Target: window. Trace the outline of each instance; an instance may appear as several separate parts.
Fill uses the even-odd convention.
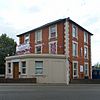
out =
[[[88,76],[88,63],[85,63],[84,66],[84,76]]]
[[[35,73],[36,75],[40,75],[43,74],[43,61],[35,61]]]
[[[8,63],[8,73],[11,73],[11,63]]]
[[[42,41],[42,30],[38,30],[40,31],[36,31],[35,34],[35,43]]]
[[[50,27],[49,38],[53,38],[57,37],[56,26],[57,25],[53,25],[51,26]]]
[[[55,41],[51,42],[49,44],[49,53],[52,54],[57,54],[57,42]]]
[[[78,63],[79,62],[75,61],[73,63],[73,78],[78,78]]]
[[[87,59],[88,59],[88,47],[86,45],[84,48],[84,58]]]
[[[78,44],[75,42],[73,42],[73,56],[77,57],[76,56],[78,55]]]
[[[24,60],[22,63],[22,74],[26,74],[26,62]]]
[[[84,32],[84,42],[87,43],[88,43],[88,33],[86,32]]]
[[[42,45],[37,45],[35,48],[35,53],[40,54],[42,53]]]
[[[73,25],[72,28],[72,33],[73,37],[77,38],[77,29],[75,25]]]
[[[26,44],[29,43],[29,34],[26,34],[25,37],[25,42]]]

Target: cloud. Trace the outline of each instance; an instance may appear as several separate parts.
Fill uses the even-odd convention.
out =
[[[15,41],[18,41],[18,38],[16,38],[16,32],[13,26],[10,25],[6,22],[5,21],[1,16],[0,18],[0,35],[4,34],[8,34],[6,35],[9,36],[11,38],[15,39]]]
[[[100,34],[100,11],[99,7],[100,5],[100,1],[98,0],[1,0],[0,3],[0,33],[5,33],[5,31],[9,35],[11,34],[12,37],[16,39],[16,34],[20,34],[26,31],[28,31],[36,27],[40,26],[44,24],[58,19],[61,18],[69,17],[76,22],[94,34],[94,36],[92,36],[92,51],[93,64],[100,59],[98,55],[98,53],[100,49],[100,38],[99,40]],[[96,50],[96,54],[95,52]]]

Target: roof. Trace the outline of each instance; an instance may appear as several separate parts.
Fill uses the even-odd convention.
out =
[[[93,35],[93,34],[81,26],[80,25],[69,18],[67,18],[69,22],[73,23],[79,27],[87,32],[91,35]]]
[[[61,22],[66,20],[66,18],[62,19],[59,19],[55,21],[48,23],[36,28],[31,30],[18,35],[17,34],[18,37],[24,34],[26,34],[40,29],[51,25],[54,24]]]
[[[84,28],[75,22],[73,21],[68,17],[69,18],[59,19],[57,20],[43,25],[34,29],[31,30],[18,35],[16,36],[18,37],[25,34],[35,31],[40,29],[51,25],[54,24],[61,22],[63,22],[67,20],[68,21],[72,23],[73,23],[87,32],[91,35],[94,35],[88,31]]]

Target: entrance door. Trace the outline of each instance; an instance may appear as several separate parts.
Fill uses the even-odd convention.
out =
[[[14,79],[18,79],[19,77],[19,63],[18,62],[14,62],[13,65],[13,77]]]

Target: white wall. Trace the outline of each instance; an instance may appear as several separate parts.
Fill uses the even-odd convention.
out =
[[[43,56],[43,54],[41,58],[40,56],[26,57],[21,58],[19,57],[20,58],[16,57],[15,61],[16,59],[20,59],[20,63],[22,61],[26,61],[26,65],[27,69],[26,75],[20,75],[20,78],[31,78],[35,77],[37,78],[37,82],[40,83],[66,83],[66,71],[65,60],[65,56],[59,56],[55,55],[57,56],[51,56],[53,55],[50,56],[46,55],[48,56]],[[35,75],[35,61],[43,61],[43,75]],[[7,59],[7,62],[10,61],[12,62],[12,59]],[[6,74],[7,76],[7,72],[6,70]],[[19,67],[21,67],[20,64]],[[20,68],[19,68],[20,70],[22,69]]]

